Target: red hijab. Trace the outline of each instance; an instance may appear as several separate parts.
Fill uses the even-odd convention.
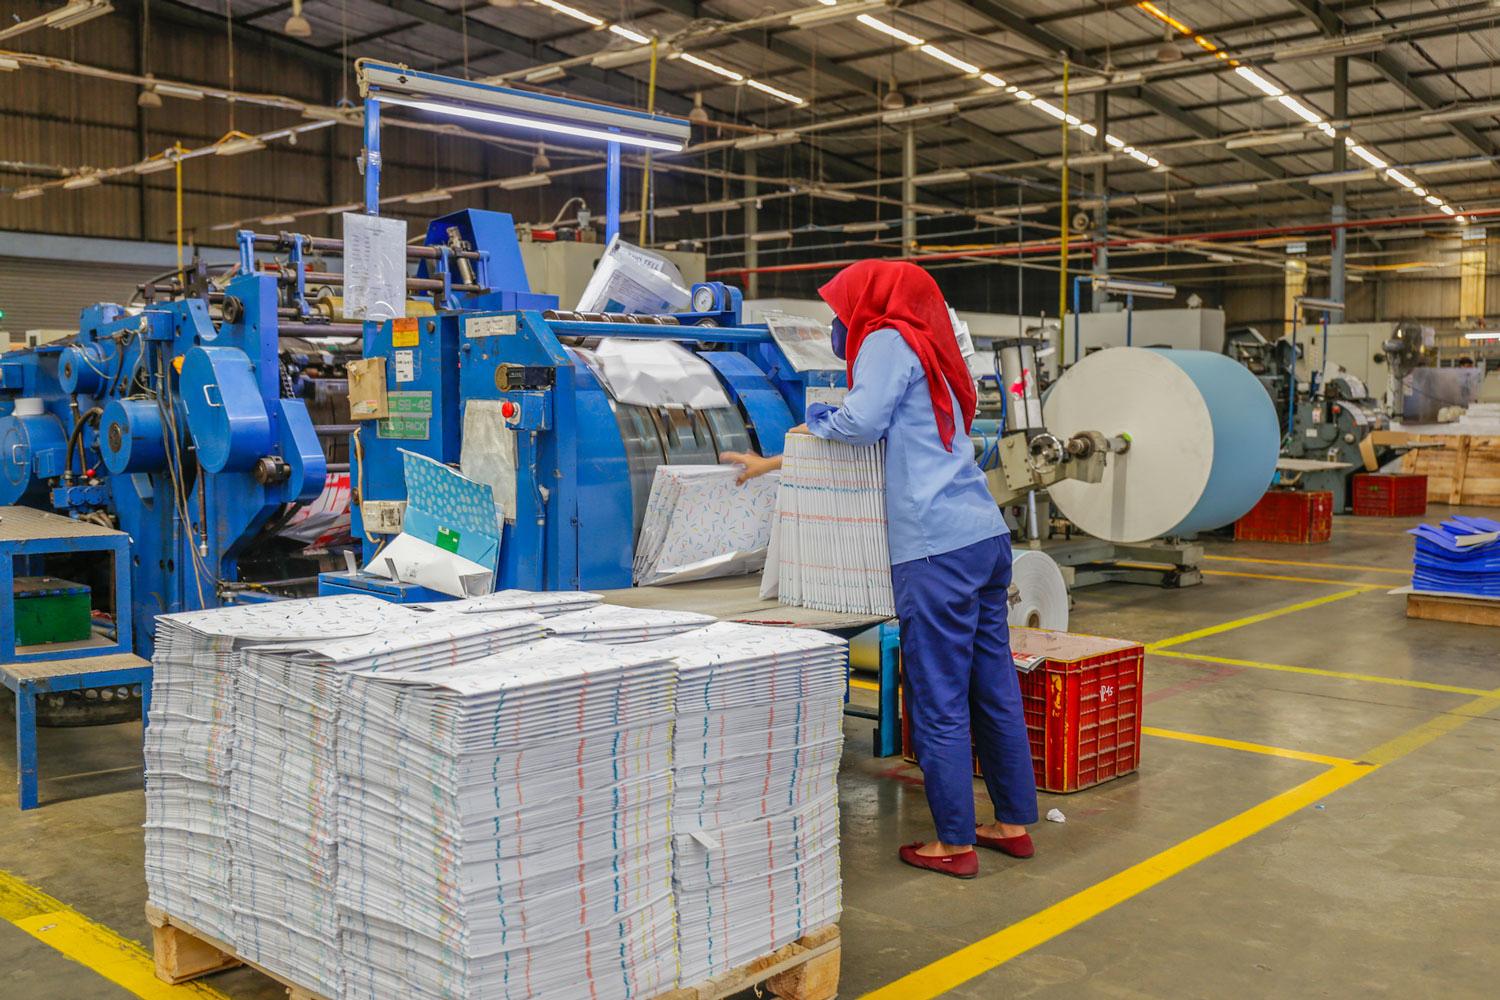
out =
[[[853,386],[856,357],[866,335],[884,328],[894,328],[918,358],[927,379],[938,432],[945,448],[951,452],[956,427],[949,388],[962,411],[965,433],[971,428],[977,400],[973,381],[958,346],[944,299],[931,274],[910,262],[869,259],[847,266],[818,290],[821,296],[847,328],[846,357],[849,385]]]

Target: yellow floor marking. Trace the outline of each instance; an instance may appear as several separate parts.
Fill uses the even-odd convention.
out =
[[[1486,694],[1486,689],[1475,688],[1424,681],[1280,664],[1171,650],[1152,650],[1153,655],[1193,660],[1272,671],[1309,675],[1474,696]]]
[[[881,686],[877,683],[866,681],[859,679],[851,678],[848,683],[853,687],[868,690],[879,691]]]
[[[1382,589],[1389,589],[1390,585],[1363,584],[1356,581],[1342,580],[1285,575],[1266,574],[1218,570],[1200,570],[1204,576],[1219,576],[1330,585],[1348,587],[1358,587],[1371,590]]]
[[[1361,585],[1337,593],[1291,605],[1161,640],[1147,645],[1146,650],[1150,652],[1243,627],[1369,592],[1369,587]]]
[[[865,995],[864,1000],[927,1000],[938,996],[1074,928],[1105,911],[1136,896],[1416,750],[1500,705],[1500,689],[1422,724],[1366,754],[1364,761],[1333,766],[1323,773],[1025,919]]]
[[[1154,727],[1142,727],[1143,734],[1155,737],[1261,754],[1337,767],[1354,763],[1349,759],[1267,745],[1231,739],[1203,735]]]
[[[1294,566],[1313,568],[1324,568],[1389,573],[1410,576],[1411,572],[1410,567],[1382,567],[1350,564],[1257,558],[1214,555],[1205,555],[1203,559],[1213,561],[1240,562],[1269,565]]]
[[[156,978],[153,959],[141,945],[86,917],[52,897],[34,888],[12,873],[0,870],[0,917],[67,957],[143,1000],[228,1000],[226,995],[200,982],[171,986]]]

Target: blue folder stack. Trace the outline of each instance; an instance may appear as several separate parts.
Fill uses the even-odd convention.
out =
[[[1415,536],[1413,588],[1420,591],[1458,593],[1500,598],[1500,521],[1477,517],[1454,516],[1437,525],[1423,524],[1408,532]]]

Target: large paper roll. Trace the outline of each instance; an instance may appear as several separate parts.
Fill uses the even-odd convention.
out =
[[[1069,605],[1068,591],[1061,571],[1056,562],[1044,552],[1032,550],[1022,550],[1014,554],[1012,566],[1012,601],[1008,615],[1008,624],[1015,626],[1065,631],[1068,627]]]
[[[1275,409],[1260,383],[1247,369],[1224,356],[1208,352],[1115,347],[1086,356],[1054,385],[1044,404],[1048,430],[1061,439],[1086,430],[1130,437],[1129,450],[1109,457],[1101,483],[1061,482],[1048,489],[1060,511],[1088,534],[1109,541],[1128,543],[1187,535],[1229,524],[1250,510],[1271,483],[1279,450],[1280,429]]]

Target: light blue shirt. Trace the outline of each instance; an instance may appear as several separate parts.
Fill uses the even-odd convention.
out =
[[[867,335],[856,358],[854,385],[839,408],[816,403],[807,408],[807,429],[820,438],[864,446],[885,439],[886,503],[889,553],[892,565],[952,551],[1008,532],[1004,519],[976,462],[957,401],[952,401],[956,430],[951,452],[944,448],[937,429],[927,378],[915,353],[894,329],[882,329]]]

